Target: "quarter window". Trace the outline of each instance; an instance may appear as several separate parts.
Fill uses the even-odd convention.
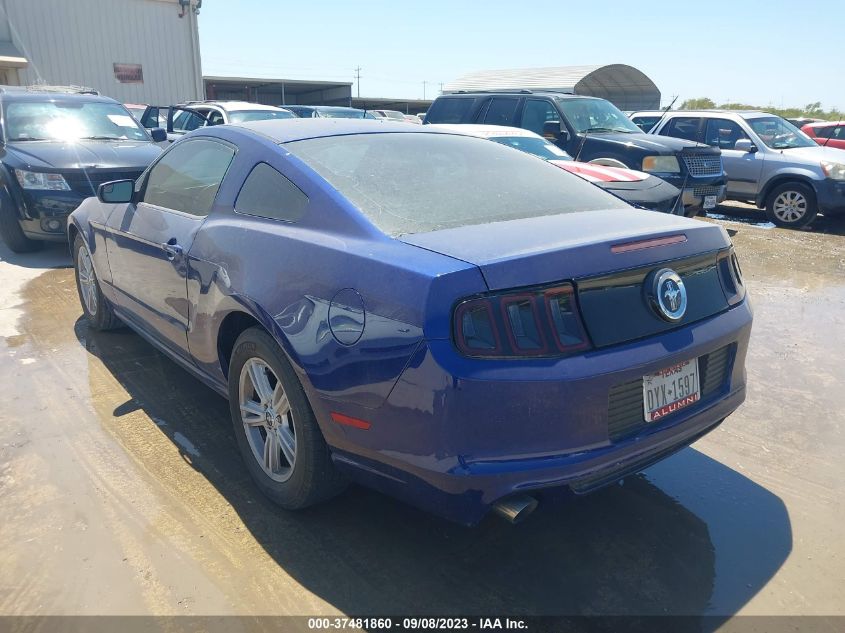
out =
[[[699,130],[701,119],[696,117],[676,117],[670,119],[659,133],[660,135],[669,136],[694,141],[699,141]]]
[[[295,222],[302,218],[308,205],[308,197],[294,184],[290,180],[273,168],[265,163],[259,163],[253,169],[244,183],[235,203],[235,210],[240,213],[289,222]]]
[[[219,142],[202,139],[195,139],[174,145],[152,168],[147,179],[143,199],[145,203],[198,216],[206,216],[210,211],[218,190],[235,153],[234,149]]]
[[[426,116],[428,123],[464,123],[467,116],[474,102],[472,98],[452,97],[443,97],[436,99]]]
[[[734,149],[736,142],[741,139],[748,139],[748,137],[738,124],[731,120],[719,119],[708,119],[705,134],[705,142],[709,145],[725,150],[730,150]]]

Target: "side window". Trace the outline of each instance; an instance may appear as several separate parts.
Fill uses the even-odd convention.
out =
[[[222,113],[216,110],[211,110],[208,114],[208,126],[219,125],[224,124],[224,119]]]
[[[529,99],[525,102],[519,127],[533,132],[540,135],[543,135],[545,124],[549,122],[559,123],[560,119],[559,114],[552,104],[545,100]]]
[[[659,133],[660,135],[669,136],[694,141],[699,141],[699,130],[701,119],[696,117],[674,117],[669,120]]]
[[[734,149],[736,142],[741,139],[747,139],[748,137],[736,122],[723,119],[708,119],[706,125],[705,137],[704,142],[709,145],[723,149],[730,150]]]
[[[831,137],[837,139],[841,140],[845,140],[845,126],[837,126],[833,131]]]
[[[195,139],[174,145],[151,169],[147,178],[143,199],[145,203],[203,217],[209,213],[221,183],[236,151],[229,146],[218,142],[202,139]]]
[[[299,188],[283,175],[265,163],[258,163],[253,169],[245,181],[238,195],[235,205],[235,212],[289,222],[295,222],[302,218],[308,205],[309,199]]]
[[[834,127],[830,126],[824,127],[818,127],[812,128],[815,137],[820,138],[830,138],[834,136]]]
[[[428,112],[427,117],[429,123],[464,123],[472,107],[475,100],[471,98],[455,97],[441,97],[437,98]]]
[[[517,98],[504,98],[496,97],[491,100],[484,118],[484,123],[490,125],[512,125],[515,111],[519,101]]]

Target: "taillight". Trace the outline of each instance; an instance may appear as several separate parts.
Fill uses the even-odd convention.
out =
[[[459,350],[466,356],[485,358],[526,358],[562,356],[584,350],[590,347],[578,310],[573,286],[569,283],[552,286],[482,296],[461,301],[455,309],[453,323],[454,339]]]
[[[729,253],[723,256],[719,260],[719,267],[723,285],[727,295],[729,305],[734,305],[740,302],[745,296],[746,292],[738,259],[732,248]]]

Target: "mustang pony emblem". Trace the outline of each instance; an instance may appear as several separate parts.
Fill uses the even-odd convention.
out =
[[[657,315],[669,322],[677,322],[681,320],[686,312],[687,302],[687,295],[685,286],[679,275],[671,269],[665,268],[654,272],[651,277],[651,282],[645,284],[649,302]]]
[[[664,284],[663,296],[668,300],[668,308],[673,312],[679,308],[681,302],[680,297],[681,291],[679,287],[670,280],[667,280]]]

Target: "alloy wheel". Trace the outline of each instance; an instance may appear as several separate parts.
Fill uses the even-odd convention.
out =
[[[808,211],[808,202],[805,196],[801,192],[794,190],[785,190],[778,195],[775,199],[772,208],[773,214],[784,223],[792,224],[802,219]]]
[[[90,254],[86,246],[82,245],[78,250],[77,271],[80,289],[85,306],[91,316],[96,316],[98,308],[98,297],[96,279]]]
[[[293,415],[287,395],[278,377],[271,367],[262,359],[254,357],[246,361],[241,370],[239,380],[239,409],[246,436],[254,457],[266,474],[275,481],[284,482],[290,478],[295,464],[297,444]]]

